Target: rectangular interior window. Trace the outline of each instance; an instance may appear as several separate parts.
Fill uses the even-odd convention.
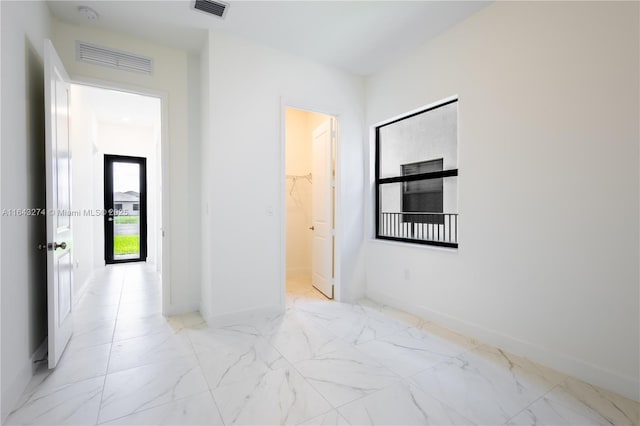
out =
[[[452,247],[458,247],[457,174],[457,99],[442,103],[419,112],[405,116],[376,128],[376,238],[386,239]]]

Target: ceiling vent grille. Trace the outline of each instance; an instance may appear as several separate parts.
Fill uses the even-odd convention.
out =
[[[216,1],[208,0],[195,0],[194,7],[195,9],[224,19],[227,10],[229,5],[228,3]]]
[[[149,75],[153,74],[153,60],[147,57],[99,46],[84,42],[76,41],[76,52],[77,60],[88,63],[110,67],[122,70],[141,73]]]

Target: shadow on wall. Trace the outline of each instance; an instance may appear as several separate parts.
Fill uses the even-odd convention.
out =
[[[25,54],[26,62],[26,125],[26,174],[28,180],[26,184],[28,205],[19,207],[32,208],[46,208],[45,143],[44,71],[43,61],[27,37],[25,41],[26,50]],[[46,241],[46,218],[43,214],[24,217],[28,221],[27,250],[26,254],[28,267],[29,316],[31,320],[29,332],[29,353],[34,353],[47,335],[47,316],[46,251],[37,250],[37,245]]]

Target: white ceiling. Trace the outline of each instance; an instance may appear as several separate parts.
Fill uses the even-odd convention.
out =
[[[159,98],[145,96],[129,93],[81,85],[77,87],[80,90],[88,108],[92,110],[96,117],[97,121],[129,126],[136,126],[153,127],[160,131],[161,115],[161,103]]]
[[[347,70],[360,75],[366,75],[376,71],[487,5],[488,1],[232,1],[224,20],[192,9],[193,0],[150,1],[146,0],[108,1],[50,1],[48,3],[53,14],[62,21],[114,30],[155,41],[167,45],[198,52],[205,41],[207,29],[221,32]],[[100,17],[96,23],[89,22],[78,13],[78,5],[87,5],[99,13]]]

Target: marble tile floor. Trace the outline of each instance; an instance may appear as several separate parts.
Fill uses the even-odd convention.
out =
[[[248,318],[236,324],[215,328],[208,327],[197,313],[165,318],[160,313],[160,280],[147,264],[127,264],[107,267],[92,280],[74,312],[75,333],[58,367],[53,372],[44,368],[36,374],[6,424],[75,425],[274,425],[278,424],[329,425],[638,425],[639,404],[500,350],[485,345],[404,312],[366,300],[351,304],[330,301],[310,286],[308,277],[295,277],[288,280],[285,312],[281,315]]]

